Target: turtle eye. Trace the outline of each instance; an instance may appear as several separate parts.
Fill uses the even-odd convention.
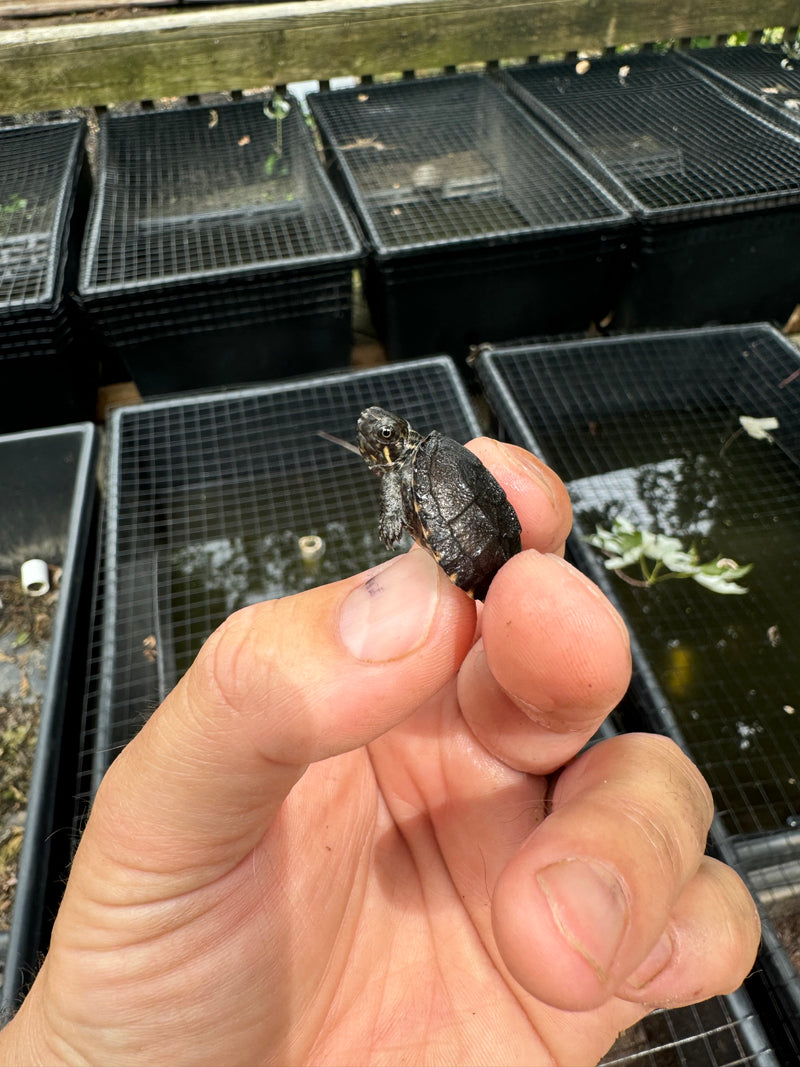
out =
[[[388,440],[392,438],[393,432],[391,427],[385,425],[380,428],[381,435],[384,440]]]

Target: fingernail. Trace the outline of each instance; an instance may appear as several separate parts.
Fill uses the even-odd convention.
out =
[[[439,568],[431,556],[425,551],[412,551],[371,571],[366,580],[349,594],[340,609],[339,626],[342,641],[355,658],[370,662],[386,662],[404,657],[422,645],[426,639],[437,607],[439,592]]]
[[[628,984],[639,990],[652,981],[665,969],[672,957],[673,951],[673,944],[668,934],[664,932],[650,953],[628,979]]]
[[[541,870],[536,877],[550,907],[556,925],[566,940],[592,967],[602,982],[606,980],[629,921],[628,902],[619,880],[611,871],[600,865],[584,860],[575,859],[560,861]]]

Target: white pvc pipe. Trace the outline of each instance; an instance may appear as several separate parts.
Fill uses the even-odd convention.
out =
[[[26,560],[21,566],[20,574],[22,589],[28,596],[41,596],[47,593],[50,588],[48,566],[44,560],[35,558]]]

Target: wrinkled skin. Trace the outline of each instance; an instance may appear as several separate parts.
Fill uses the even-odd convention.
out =
[[[621,737],[578,752],[626,688],[631,663],[624,626],[598,590],[560,558],[571,515],[565,491],[554,475],[522,451],[480,439],[471,445],[503,484],[522,521],[524,550],[499,570],[482,609],[451,584],[427,553],[415,549],[365,575],[236,613],[208,640],[193,667],[106,774],[76,856],[48,955],[24,1006],[0,1035],[0,1063],[206,1064],[588,1064],[600,1058],[619,1032],[656,1005],[688,1003],[737,987],[752,963],[760,931],[753,903],[736,874],[702,854],[711,815],[710,793],[698,772],[669,740],[644,734]]]

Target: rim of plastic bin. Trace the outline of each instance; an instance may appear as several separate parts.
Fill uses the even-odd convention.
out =
[[[761,834],[731,836],[715,823],[712,841],[720,857],[739,871],[758,903],[762,922],[762,937],[758,958],[770,985],[773,999],[778,1004],[779,1024],[794,1036],[795,1049],[800,1048],[800,973],[789,953],[793,944],[787,937],[791,938],[796,924],[793,916],[800,906],[800,883],[797,878],[800,867],[800,829]],[[791,913],[781,915],[781,902],[790,902]],[[777,1004],[772,1003],[768,1006],[774,1013]]]
[[[583,73],[578,73],[574,63],[554,62],[505,69],[497,75],[502,84],[572,148],[603,178],[637,217],[650,220],[707,217],[800,204],[800,138],[783,123],[752,110],[672,53],[637,53],[594,59]]]
[[[83,156],[86,124],[82,118],[71,118],[30,125],[13,125],[0,127],[3,166],[0,175],[0,312],[51,303],[58,298],[57,288],[66,261],[65,232],[70,220],[70,204],[76,188],[79,166]],[[36,206],[28,209],[27,200],[39,192],[47,205],[37,223]],[[45,262],[45,267],[33,268],[34,261]]]
[[[325,174],[304,119],[300,102],[288,95],[289,111],[279,120],[269,108],[275,99],[268,94],[205,106],[185,105],[133,114],[106,114],[101,118],[95,181],[80,266],[78,292],[90,297],[190,284],[198,281],[268,273],[359,260],[363,243]],[[239,205],[228,206],[220,195],[224,188],[221,173],[233,173],[243,189],[266,177],[287,178],[287,191],[281,200],[255,203],[248,194]],[[206,212],[193,210],[191,200],[180,201],[180,190],[191,171],[197,184],[196,195],[209,198]],[[214,130],[222,130],[227,138],[220,151],[219,172],[212,172],[201,165],[213,156]],[[268,133],[256,124],[262,118],[279,124],[271,144],[279,146],[262,159]],[[148,181],[159,150],[164,150],[165,181]],[[239,153],[253,148],[255,158],[234,169]],[[280,175],[282,154],[292,161],[292,173]],[[153,143],[154,135],[163,138],[160,147]],[[132,132],[136,137],[125,142],[125,135]]]
[[[745,988],[741,987],[732,993],[712,998],[687,1007],[657,1009],[623,1032],[621,1039],[600,1062],[600,1067],[661,1067],[745,1067],[779,1067],[779,1061],[771,1045],[762,1023]]]
[[[482,72],[420,78],[309,94],[308,103],[329,152],[333,155],[377,256],[394,256],[421,251],[520,242],[630,223],[630,214],[606,187],[544,128]],[[481,138],[495,138],[492,151],[482,150]],[[431,156],[441,158],[445,152],[449,170],[443,170]],[[475,123],[487,123],[483,132],[476,133]]]

